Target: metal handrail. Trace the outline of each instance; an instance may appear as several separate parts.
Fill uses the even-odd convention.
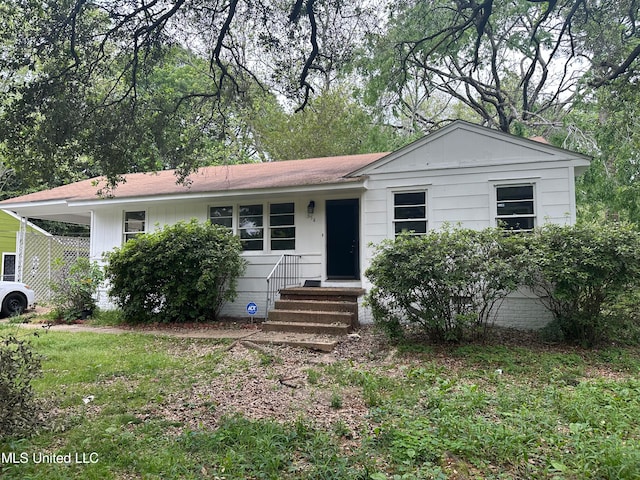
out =
[[[276,297],[281,289],[292,286],[297,286],[301,284],[300,275],[300,263],[301,255],[283,254],[275,265],[266,279],[267,283],[267,294],[265,314],[265,319],[268,319],[268,312],[275,303]]]

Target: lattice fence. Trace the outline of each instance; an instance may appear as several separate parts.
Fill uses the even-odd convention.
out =
[[[80,257],[89,257],[90,239],[85,237],[46,236],[41,234],[23,232],[19,237],[18,262],[17,274],[19,279],[33,288],[36,294],[36,302],[45,303],[51,300],[52,296],[50,285],[61,270],[67,270]]]

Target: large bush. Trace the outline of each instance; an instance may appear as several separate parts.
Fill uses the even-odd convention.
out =
[[[604,225],[583,225],[569,226],[547,225],[539,229],[530,237],[531,273],[527,283],[541,298],[546,307],[553,313],[556,324],[566,341],[592,345],[607,339],[615,339],[622,329],[628,329],[628,322],[634,320],[624,312],[636,312],[639,306],[637,293],[640,286],[640,233],[628,225],[608,224]]]
[[[0,441],[14,435],[25,435],[31,432],[38,425],[40,417],[39,410],[32,387],[31,381],[41,374],[41,358],[34,353],[29,343],[11,335],[0,339]]]
[[[139,235],[107,255],[106,277],[110,284],[110,294],[122,309],[126,322],[182,322],[211,320],[216,319],[224,303],[235,299],[237,279],[244,272],[245,262],[241,255],[241,243],[227,228],[209,223],[192,222],[181,222],[152,233]]]
[[[422,236],[402,235],[393,240],[384,241],[377,247],[376,255],[365,274],[374,284],[367,297],[376,324],[392,336],[402,335],[404,324],[417,327],[436,341],[459,341],[470,335],[482,334],[491,321],[497,303],[517,288],[522,278],[524,261],[524,243],[521,236],[505,235],[504,230],[488,229],[481,231],[448,228],[442,231],[434,231]]]

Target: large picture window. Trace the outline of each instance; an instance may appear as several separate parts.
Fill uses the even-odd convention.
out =
[[[532,230],[535,226],[535,212],[534,185],[529,184],[527,185],[519,185],[497,186],[496,190],[497,210],[496,221],[497,225],[508,230],[519,231],[525,231]]]
[[[270,238],[271,250],[295,250],[295,226],[294,203],[283,203],[279,204],[270,204],[270,216],[269,220],[270,230]]]
[[[145,233],[146,215],[146,211],[129,211],[124,213],[124,219],[123,234],[125,242],[129,240],[142,233]]]
[[[394,193],[394,232],[397,235],[403,232],[408,232],[412,234],[425,234],[427,231],[427,216],[426,193],[424,190],[419,192],[402,192]]]
[[[295,224],[295,205],[292,201],[287,203],[276,203],[266,206],[262,204],[215,206],[209,207],[209,219],[214,224],[221,225],[233,230],[240,238],[244,251],[260,251],[268,248],[272,251],[295,250],[296,229]]]
[[[243,250],[263,250],[264,246],[263,240],[264,236],[263,211],[263,205],[251,205],[239,206],[239,225],[238,232],[243,246]]]

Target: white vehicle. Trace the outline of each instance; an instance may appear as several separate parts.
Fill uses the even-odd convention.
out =
[[[0,281],[0,309],[2,316],[7,317],[21,314],[29,308],[35,308],[35,293],[30,287],[25,284],[20,282]]]

